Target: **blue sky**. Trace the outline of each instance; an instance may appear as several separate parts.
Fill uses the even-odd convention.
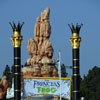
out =
[[[72,49],[71,44],[69,40],[72,35],[70,30],[68,26],[68,24],[73,23],[73,24],[80,23],[78,24],[83,23],[83,27],[82,27],[80,32],[80,36],[82,40],[80,48],[80,70],[81,76],[88,73],[88,70],[95,66],[95,65],[99,67],[100,65],[100,45],[99,47],[100,39],[100,1],[98,0],[49,0],[0,0],[0,45],[1,43],[0,52],[0,77],[1,77],[7,63],[11,67],[13,63],[13,49],[12,42],[10,39],[13,34],[12,29],[8,23],[13,21],[17,24],[18,21],[23,22],[24,20],[25,24],[23,26],[21,33],[24,38],[22,42],[21,53],[22,62],[20,63],[23,65],[29,57],[29,55],[27,51],[27,43],[29,39],[34,37],[34,25],[36,21],[36,19],[46,7],[50,8],[50,22],[52,30],[52,34],[51,35],[50,40],[54,49],[54,54],[53,59],[57,59],[58,54],[58,50],[61,50],[61,63],[63,63],[68,66],[72,65]],[[69,72],[71,76],[71,70],[67,68],[68,74]]]

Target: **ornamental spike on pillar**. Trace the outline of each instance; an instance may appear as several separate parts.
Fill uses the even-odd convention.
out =
[[[23,39],[23,37],[21,35],[21,29],[24,23],[20,24],[21,23],[18,23],[17,27],[13,21],[13,24],[9,23],[11,26],[13,30],[13,37],[12,35],[11,39],[13,43],[14,51],[14,100],[21,100],[21,52],[20,54],[21,48],[21,42]]]
[[[76,28],[73,24],[71,25],[68,24],[70,28],[72,33],[72,38],[71,36],[70,41],[72,45],[72,51],[73,55],[72,53],[73,58],[72,56],[73,60],[72,58],[73,66],[73,75],[72,80],[73,86],[72,95],[73,93],[72,97],[72,100],[80,100],[80,64],[79,60],[80,62],[79,54],[79,50],[81,39],[81,37],[79,35],[80,29],[83,24],[79,25],[77,23]]]

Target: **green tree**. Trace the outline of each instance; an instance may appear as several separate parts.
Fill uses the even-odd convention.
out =
[[[7,81],[8,80],[10,73],[11,75],[10,70],[10,68],[7,64],[3,73],[4,74],[2,75],[7,77]]]
[[[61,77],[67,77],[67,75],[66,68],[64,64],[62,64],[61,67]]]
[[[13,79],[14,75],[14,65],[12,65],[11,68],[11,76]]]
[[[3,73],[3,76],[7,76],[6,77],[9,85],[11,86],[11,80],[12,80],[10,68],[7,64]]]
[[[83,80],[81,80],[80,90],[81,92],[81,98],[82,96],[85,97],[86,100],[100,100],[100,68],[96,66],[94,66],[90,71],[89,69],[87,76],[84,75]]]

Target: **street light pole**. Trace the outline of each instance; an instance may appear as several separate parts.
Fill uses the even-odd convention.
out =
[[[11,39],[13,43],[14,51],[14,100],[21,100],[21,52],[20,54],[21,46],[21,42],[23,39],[23,38],[20,33],[21,31],[21,29],[24,23],[21,25],[22,24],[18,23],[17,27],[14,22],[12,26],[11,22],[10,24],[13,30],[13,37],[12,35]]]
[[[79,54],[79,50],[81,39],[81,37],[79,37],[79,32],[82,25],[83,24],[79,25],[77,23],[76,27],[74,27],[73,23],[71,27],[69,24],[69,26],[72,32],[72,38],[71,36],[70,41],[72,45],[72,51],[73,55],[72,53],[73,57],[72,56],[73,61],[72,59],[73,65],[73,74],[72,79],[73,89],[72,94],[73,92],[72,99],[73,100],[80,100],[80,66],[79,68],[80,65],[79,60],[80,62]]]

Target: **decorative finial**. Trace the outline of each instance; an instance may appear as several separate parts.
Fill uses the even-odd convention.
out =
[[[13,33],[15,31],[19,32],[19,35],[21,30],[21,29],[24,23],[24,21],[21,25],[19,21],[17,27],[16,25],[13,21],[13,25],[10,21],[9,23],[11,26],[13,30]]]
[[[21,25],[19,21],[17,27],[13,21],[13,24],[9,23],[11,26],[13,30],[13,37],[12,35],[11,39],[13,43],[13,46],[16,47],[20,47],[21,46],[21,42],[23,39],[23,38],[20,33],[21,31],[22,25],[23,27],[24,21]]]
[[[78,25],[78,24],[77,22],[76,27],[72,24],[70,25],[69,23],[68,26],[70,27],[72,34],[75,33],[79,34],[80,30],[83,25],[84,24]]]
[[[80,47],[81,37],[79,37],[80,28],[81,28],[83,24],[79,25],[78,24],[77,22],[76,26],[75,28],[73,24],[69,25],[68,23],[68,25],[70,28],[72,33],[72,37],[70,39],[71,45],[72,43],[72,48],[74,49],[78,49]]]

